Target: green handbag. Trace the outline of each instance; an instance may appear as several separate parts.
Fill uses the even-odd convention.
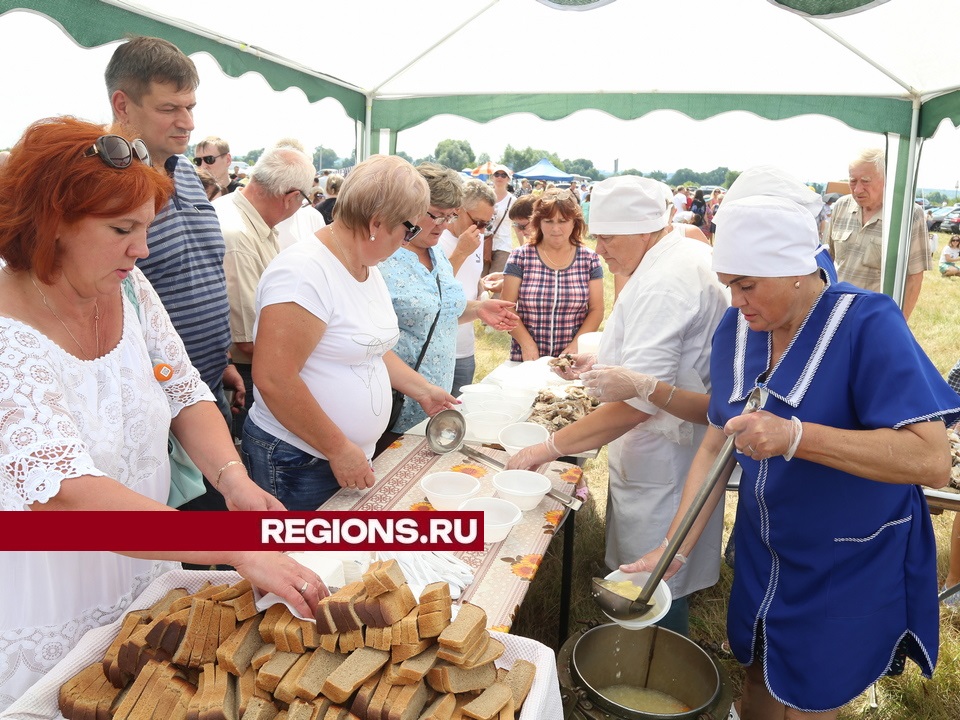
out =
[[[204,494],[206,490],[201,472],[187,454],[171,430],[168,435],[168,450],[170,462],[171,481],[168,498],[166,504],[171,507],[178,507]],[[143,319],[140,313],[140,305],[132,282],[129,277],[122,280],[123,290],[135,309],[143,327]]]

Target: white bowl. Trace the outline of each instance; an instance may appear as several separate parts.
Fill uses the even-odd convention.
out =
[[[542,474],[526,470],[505,470],[496,474],[492,480],[498,496],[513,503],[523,511],[531,510],[537,506],[552,486],[550,480]]]
[[[505,413],[484,410],[475,412],[468,412],[465,416],[468,431],[478,440],[485,442],[496,442],[500,431],[506,426],[514,422],[514,418]]]
[[[499,398],[487,398],[479,401],[479,411],[487,411],[501,413],[508,415],[516,422],[530,410],[530,406],[525,406],[518,403],[512,402]],[[473,410],[468,410],[468,412],[476,412]]]
[[[460,387],[461,394],[459,397],[465,411],[469,412],[483,410],[482,404],[489,400],[495,400],[499,396],[500,388],[496,386],[488,384],[473,384]]]
[[[666,615],[670,608],[672,601],[672,594],[666,583],[661,580],[654,592],[651,600],[654,604],[654,608],[645,615],[633,620],[618,620],[605,613],[612,621],[627,629],[641,629],[657,623]],[[616,581],[630,580],[641,589],[651,574],[646,572],[634,573],[627,573],[617,570],[607,575],[605,579]]]
[[[504,385],[501,390],[501,395],[505,400],[523,405],[527,410],[531,407],[538,393],[538,390],[518,385]]]
[[[549,438],[549,432],[544,426],[530,422],[522,422],[509,425],[503,428],[498,435],[499,443],[510,456],[514,455],[524,448],[544,442]]]
[[[480,489],[480,482],[474,477],[465,473],[447,471],[427,475],[421,479],[420,486],[433,507],[437,510],[456,510],[461,503],[477,495]]]
[[[491,497],[475,497],[462,502],[458,509],[462,511],[482,511],[484,515],[484,543],[487,544],[500,542],[506,538],[511,528],[520,522],[522,518],[522,512],[515,504],[503,499]]]

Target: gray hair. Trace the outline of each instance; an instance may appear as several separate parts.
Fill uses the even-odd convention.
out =
[[[472,206],[479,202],[486,202],[493,207],[496,203],[496,198],[493,189],[485,183],[475,179],[469,179],[463,185],[463,194],[462,207]]]
[[[292,148],[300,151],[306,153],[305,148],[301,141],[293,137],[285,137],[280,139],[275,143],[274,147],[279,148],[283,147]]]
[[[453,170],[434,163],[425,162],[417,166],[417,171],[426,181],[430,189],[431,203],[439,208],[450,209],[461,207],[463,200],[463,187],[460,176]]]
[[[258,160],[251,173],[251,181],[260,185],[270,196],[281,196],[293,190],[309,191],[315,171],[310,158],[304,153],[288,147],[276,147],[266,151]]]
[[[868,148],[861,151],[850,163],[850,167],[861,164],[873,164],[881,179],[885,176],[885,151],[880,148]]]

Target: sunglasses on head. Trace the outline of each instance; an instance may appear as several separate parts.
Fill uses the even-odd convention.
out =
[[[150,165],[150,156],[145,144],[141,139],[136,139],[131,142],[120,136],[111,134],[98,137],[93,145],[84,152],[85,157],[98,155],[107,166],[118,169],[124,169],[130,167],[135,157],[145,164]]]
[[[405,243],[409,243],[420,234],[422,227],[415,225],[408,221],[403,221],[403,224],[406,229],[403,241]]]
[[[218,159],[229,153],[222,153],[216,156],[212,155],[200,156],[193,158],[193,162],[197,167],[201,167],[204,162],[208,165],[211,165]]]

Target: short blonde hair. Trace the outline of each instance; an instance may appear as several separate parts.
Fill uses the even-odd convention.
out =
[[[463,184],[460,175],[449,168],[434,163],[424,162],[417,166],[417,170],[426,181],[430,189],[430,203],[440,209],[452,209],[460,207],[463,202]]]
[[[347,176],[338,195],[332,218],[352,230],[364,229],[375,217],[390,227],[394,227],[405,221],[412,221],[425,213],[430,203],[430,191],[426,181],[410,163],[397,156],[374,155],[356,166]]]

